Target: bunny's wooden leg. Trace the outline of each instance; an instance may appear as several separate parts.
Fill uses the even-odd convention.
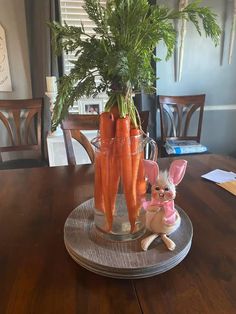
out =
[[[159,235],[157,234],[153,234],[149,236],[141,241],[141,246],[144,251],[147,251],[148,248],[151,244]]]
[[[169,250],[173,251],[174,250],[176,246],[174,242],[169,238],[168,238],[166,234],[161,234],[161,238]]]

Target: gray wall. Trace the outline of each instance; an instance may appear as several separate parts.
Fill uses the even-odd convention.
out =
[[[26,31],[26,24],[25,13],[24,0],[0,0],[0,22],[4,28],[6,33],[6,37],[8,52],[9,64],[11,76],[13,91],[11,92],[0,92],[0,99],[19,99],[30,98],[32,97],[31,90],[30,69],[29,65],[28,46]]]
[[[229,37],[232,18],[232,2],[218,0],[202,1],[202,5],[211,7],[218,16],[218,22],[222,27],[223,21],[223,14],[226,2],[228,2],[227,15],[225,44],[223,65],[220,65],[220,56],[221,46],[215,47],[209,38],[207,40],[204,35],[200,37],[194,28],[189,22],[187,25],[187,32],[185,41],[185,45],[182,78],[180,82],[175,82],[174,69],[174,56],[167,62],[164,61],[165,55],[165,47],[160,43],[157,48],[157,55],[164,60],[157,64],[157,75],[159,79],[157,82],[157,94],[169,95],[206,94],[206,106],[204,116],[202,135],[202,143],[208,146],[210,151],[218,153],[223,153],[236,156],[236,42],[235,40],[233,59],[231,65],[228,64],[228,57]],[[171,7],[177,6],[177,1],[161,1]],[[159,134],[159,117],[157,114],[157,137]]]
[[[232,8],[232,1],[220,0],[208,0],[201,3],[211,7],[218,15],[218,21],[222,25],[225,2],[229,2],[228,13],[228,17],[226,25],[226,33],[225,58],[222,66],[220,66],[220,47],[215,48],[212,42],[203,36],[199,37],[195,29],[189,23],[185,43],[185,48],[183,72],[181,82],[174,82],[174,57],[167,62],[163,61],[157,64],[157,74],[160,78],[157,82],[157,94],[163,94],[178,95],[189,94],[206,93],[206,109],[204,114],[204,118],[202,136],[202,142],[207,145],[212,152],[224,153],[236,156],[236,44],[235,40],[235,44],[232,64],[228,66],[227,59]],[[0,99],[31,98],[31,86],[27,38],[26,33],[24,0],[0,0],[0,22],[6,30],[6,35],[12,83],[13,87],[13,92],[0,92]],[[164,0],[157,3],[164,3],[172,7],[177,6],[177,0]],[[165,53],[165,49],[161,43],[158,47],[158,56],[164,59]],[[157,136],[159,136],[159,118],[157,114]],[[152,114],[152,122],[151,127],[155,126],[155,118]],[[143,102],[148,102],[145,95]],[[156,134],[151,134],[154,138]]]

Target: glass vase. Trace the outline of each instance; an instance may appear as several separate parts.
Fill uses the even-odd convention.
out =
[[[113,138],[108,141],[101,141],[100,136],[91,141],[95,148],[95,173],[94,196],[94,204],[95,210],[94,219],[95,227],[100,235],[109,239],[119,241],[123,241],[135,239],[141,236],[145,233],[145,212],[142,206],[146,194],[147,186],[144,170],[144,161],[145,157],[154,160],[157,156],[157,147],[155,141],[143,134],[123,139]]]

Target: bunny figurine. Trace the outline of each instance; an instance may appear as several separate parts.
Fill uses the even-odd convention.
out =
[[[146,160],[144,165],[147,178],[152,186],[151,191],[151,201],[147,201],[143,203],[143,206],[146,211],[146,227],[154,233],[141,241],[141,247],[145,252],[151,244],[159,235],[169,250],[174,251],[176,244],[167,236],[177,230],[181,222],[180,216],[174,205],[174,201],[176,194],[176,187],[182,180],[186,171],[187,161],[183,160],[176,160],[172,162],[169,171],[160,172],[157,163],[153,161]]]

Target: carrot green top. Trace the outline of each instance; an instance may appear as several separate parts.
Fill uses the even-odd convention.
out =
[[[91,20],[95,23],[94,34],[87,33],[82,25],[79,27],[64,25],[54,22],[49,24],[52,31],[54,49],[57,54],[74,52],[77,60],[73,61],[74,66],[68,74],[60,78],[58,95],[55,104],[52,125],[53,130],[66,115],[69,107],[73,105],[76,100],[83,96],[91,97],[105,91],[109,97],[105,110],[109,111],[114,104],[118,106],[121,117],[130,116],[133,124],[137,125],[135,110],[131,94],[142,91],[153,92],[155,77],[152,62],[160,60],[154,56],[153,52],[158,42],[162,40],[167,48],[167,59],[172,55],[176,39],[176,32],[172,22],[176,19],[185,19],[192,22],[201,36],[199,21],[201,21],[206,35],[210,37],[217,45],[220,33],[220,29],[216,22],[216,15],[207,7],[200,7],[200,0],[195,0],[182,10],[172,10],[165,6],[151,5],[148,0],[108,0],[105,8],[101,5],[99,0],[85,0],[84,8]],[[99,76],[99,84],[97,79]]]

